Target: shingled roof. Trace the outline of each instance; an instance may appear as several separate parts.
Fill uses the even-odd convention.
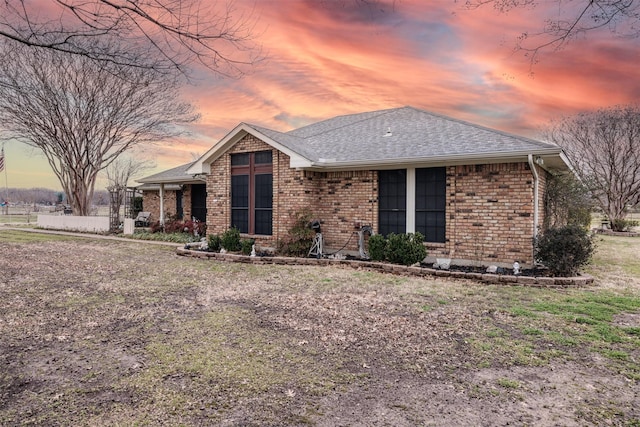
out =
[[[201,180],[195,179],[191,175],[187,174],[187,170],[196,162],[192,162],[167,170],[142,178],[135,180],[148,186],[144,188],[156,188],[154,187],[148,187],[149,184],[168,184],[175,183],[173,184],[196,183],[205,183]]]
[[[307,169],[332,169],[404,167],[408,165],[467,164],[492,162],[521,161],[531,155],[539,157],[546,166],[560,170],[567,170],[567,165],[561,150],[557,145],[515,135],[407,106],[403,107],[356,114],[339,116],[287,132],[280,132],[251,124],[241,123],[190,168],[189,173],[207,172],[207,166],[246,134],[250,133],[290,156],[292,167]]]

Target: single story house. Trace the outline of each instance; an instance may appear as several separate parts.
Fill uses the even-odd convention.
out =
[[[194,163],[192,162],[137,180],[140,184],[136,189],[142,192],[143,202],[143,210],[151,213],[151,222],[159,221],[163,222],[168,219],[191,219],[196,218],[200,221],[206,221],[206,184],[203,179],[187,176],[186,171]]]
[[[458,263],[471,262],[485,264],[510,265],[517,261],[525,265],[533,263],[533,239],[543,223],[545,185],[550,174],[567,173],[570,169],[566,158],[559,147],[553,144],[522,137],[410,107],[403,107],[336,117],[286,132],[280,132],[242,122],[184,171],[188,177],[204,177],[206,181],[206,216],[208,233],[218,234],[233,226],[256,240],[257,245],[274,247],[279,239],[286,237],[299,212],[309,208],[321,223],[325,248],[357,250],[357,238],[350,239],[359,228],[369,224],[378,234],[420,232],[425,236],[428,255],[432,258],[449,258]]]

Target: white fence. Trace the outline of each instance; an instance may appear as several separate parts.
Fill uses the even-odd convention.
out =
[[[83,216],[61,215],[52,215],[40,214],[38,216],[37,223],[38,227],[49,229],[76,231],[100,233],[108,232],[110,228],[109,216]]]

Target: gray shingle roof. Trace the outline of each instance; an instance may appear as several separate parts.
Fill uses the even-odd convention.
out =
[[[556,145],[514,135],[410,107],[402,107],[391,109],[341,116],[326,120],[284,133],[274,131],[256,126],[250,126],[291,150],[314,162],[357,162],[398,161],[410,159],[447,158],[471,156],[528,152],[536,153],[553,152],[561,152]]]
[[[165,183],[176,182],[183,183],[192,180],[191,176],[186,174],[187,169],[192,166],[194,162],[191,162],[186,164],[145,177],[137,180],[137,182],[144,183]]]

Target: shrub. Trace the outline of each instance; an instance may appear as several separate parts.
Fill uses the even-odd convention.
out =
[[[315,233],[309,226],[309,224],[313,219],[313,214],[310,209],[306,208],[295,213],[295,220],[293,225],[288,231],[288,236],[282,239],[277,242],[277,252],[283,255],[290,256],[307,256],[313,244]]]
[[[572,174],[553,176],[548,178],[546,186],[544,207],[545,211],[544,220],[544,229],[569,225],[578,225],[588,228],[591,223],[591,211],[593,210],[594,204],[591,194],[586,186],[581,182]]]
[[[390,233],[387,240],[385,255],[386,258],[389,262],[397,264],[410,265],[420,262],[426,257],[426,249],[423,244],[424,237],[421,233],[417,232],[416,233],[400,234]]]
[[[163,227],[159,220],[155,222],[150,224],[150,232],[153,233],[158,233],[163,231]]]
[[[210,235],[208,239],[208,246],[209,250],[215,252],[219,252],[221,248],[221,237],[218,235]]]
[[[252,251],[252,248],[256,240],[252,239],[242,239],[240,243],[241,247],[241,253],[244,255],[250,255]]]
[[[177,220],[173,219],[175,220],[169,220],[165,221],[164,228],[164,232],[166,233],[170,233],[185,232],[184,227],[184,223],[181,221]]]
[[[188,220],[182,221],[174,218],[166,220],[164,226],[158,221],[150,225],[150,232],[155,233],[162,232],[171,234],[174,233],[184,233],[195,236],[204,236],[206,233],[206,223],[204,222]]]
[[[387,241],[385,237],[381,234],[371,235],[368,242],[368,250],[369,256],[372,261],[385,261],[385,256]]]
[[[190,243],[194,241],[193,236],[183,233],[155,233],[143,231],[136,231],[130,238],[142,240],[160,241],[178,243]]]
[[[595,246],[592,235],[584,228],[576,225],[570,225],[563,227],[551,228],[545,231],[542,235],[538,236],[535,242],[535,255],[536,259],[549,268],[553,275],[563,277],[575,276],[579,269],[590,262]]]
[[[639,221],[623,219],[617,219],[611,221],[611,226],[612,230],[619,231],[630,231],[631,228],[636,227],[640,224],[640,222]]]
[[[233,227],[224,232],[221,236],[221,245],[225,250],[233,252],[239,251],[241,249],[240,236],[240,232],[237,228]]]

